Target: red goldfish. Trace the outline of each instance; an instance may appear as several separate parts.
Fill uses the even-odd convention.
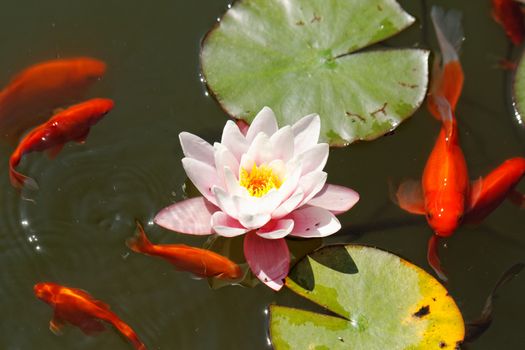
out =
[[[95,124],[106,114],[112,109],[114,104],[111,99],[95,98],[70,107],[54,116],[43,124],[37,127],[25,136],[11,156],[9,161],[10,171],[10,179],[13,186],[20,189],[26,184],[34,189],[38,188],[34,180],[17,172],[15,168],[19,163],[23,155],[35,151],[49,150],[51,156],[56,155],[68,141],[84,142],[90,130],[90,127]]]
[[[507,35],[514,45],[518,46],[522,43],[524,38],[525,28],[523,13],[519,4],[512,0],[492,0],[492,15],[495,21],[502,25]]]
[[[432,8],[432,17],[443,55],[443,68],[435,71],[434,79],[428,101],[428,106],[431,113],[442,121],[442,127],[424,170],[421,187],[412,183],[401,184],[396,194],[399,203],[402,208],[412,213],[425,214],[428,222],[438,236],[450,236],[458,226],[464,211],[466,194],[468,193],[468,176],[466,164],[463,153],[458,143],[458,135],[454,109],[460,94],[463,82],[463,74],[456,51],[450,39],[442,32],[450,27],[455,29],[456,33],[447,33],[459,43],[462,33],[458,25],[459,15],[455,12],[449,12],[446,16],[439,8]]]
[[[442,127],[425,167],[422,178],[422,184],[415,184],[411,182],[406,182],[399,187],[396,196],[400,207],[412,213],[426,215],[427,221],[438,237],[448,237],[454,232],[461,222],[465,209],[466,198],[469,192],[469,183],[466,162],[462,151],[459,145],[458,133],[454,110],[460,95],[464,79],[457,52],[462,36],[459,12],[450,11],[445,14],[442,9],[434,7],[431,14],[443,58],[442,67],[435,67],[428,103],[429,111],[437,118],[441,120]],[[440,276],[444,278],[436,252],[436,238],[432,237],[429,243],[428,257],[429,263]]]
[[[155,245],[148,240],[142,226],[137,221],[137,229],[136,236],[127,240],[126,243],[131,250],[148,255],[161,257],[172,263],[177,269],[190,272],[199,277],[216,277],[226,279],[236,279],[242,276],[242,272],[239,266],[227,258],[209,250],[192,247],[183,244]]]
[[[484,178],[473,183],[472,188],[471,195],[468,202],[468,211],[466,212],[464,221],[467,223],[479,223],[504,201],[505,198],[509,198],[515,205],[523,206],[525,202],[524,195],[518,192],[513,188],[518,184],[525,174],[525,158],[517,157],[505,161],[498,167],[491,172]]]
[[[93,82],[99,79],[105,74],[106,64],[99,60],[87,57],[77,57],[79,58],[60,59],[52,60],[40,63],[27,68],[12,79],[10,83],[0,92],[0,134],[14,143],[22,132],[45,121],[53,109],[67,105],[82,97]]]
[[[506,197],[522,207],[525,203],[525,197],[514,189],[525,174],[525,158],[513,158],[506,161],[484,178],[469,185],[466,163],[458,142],[456,121],[454,115],[454,108],[459,98],[463,82],[463,74],[452,39],[458,43],[461,37],[458,13],[450,12],[445,15],[440,9],[432,8],[432,17],[443,56],[444,67],[435,69],[428,100],[429,111],[437,118],[442,120],[442,128],[424,170],[422,182],[408,181],[401,184],[396,193],[397,201],[401,208],[411,213],[426,215],[429,224],[435,233],[428,242],[427,258],[430,265],[442,279],[446,281],[446,277],[442,271],[437,251],[438,238],[450,236],[462,222],[478,223],[491,213]]]
[[[70,288],[53,283],[45,282],[34,285],[34,292],[37,297],[50,305],[54,308],[54,314],[50,324],[50,330],[57,334],[65,323],[69,323],[80,328],[85,334],[90,335],[105,330],[105,327],[102,321],[112,324],[124,337],[128,339],[137,350],[146,350],[145,346],[139,339],[133,329],[121,320],[112,312],[107,304],[95,299],[88,293],[80,289]]]

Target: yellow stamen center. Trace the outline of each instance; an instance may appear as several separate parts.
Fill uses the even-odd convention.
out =
[[[264,164],[258,167],[254,164],[250,172],[249,172],[243,168],[241,168],[239,181],[240,185],[246,188],[251,196],[257,197],[261,197],[267,193],[274,188],[278,189],[281,185],[281,181],[278,176],[274,173],[272,169]]]

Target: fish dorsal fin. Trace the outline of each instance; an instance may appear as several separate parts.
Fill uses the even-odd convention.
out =
[[[455,132],[454,117],[449,103],[444,96],[435,96],[434,98],[438,111],[438,112],[441,117],[443,128],[445,129],[445,133],[447,145],[450,145]]]
[[[420,215],[424,215],[426,211],[425,212],[424,198],[422,190],[422,186],[419,181],[411,180],[406,180],[400,184],[394,196],[392,196],[394,201],[398,204],[400,208],[410,213]]]
[[[61,144],[54,146],[46,150],[46,153],[50,159],[54,159],[60,152],[63,149],[64,145],[64,144]]]
[[[82,289],[75,288],[71,288],[72,291],[79,296],[80,296],[91,302],[101,308],[106,310],[110,310],[110,306],[107,304],[99,300],[95,299],[86,291]]]

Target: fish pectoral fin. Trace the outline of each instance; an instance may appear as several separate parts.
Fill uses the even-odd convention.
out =
[[[65,144],[60,144],[48,149],[46,152],[46,153],[50,159],[54,159],[60,152],[63,149],[64,145]]]
[[[473,211],[476,207],[481,196],[483,188],[483,180],[480,176],[480,178],[474,181],[472,181],[467,199],[465,208],[465,212],[469,212]]]
[[[51,320],[49,324],[49,329],[56,335],[61,335],[62,333],[62,328],[64,325],[65,324],[64,321],[56,316],[54,316]]]
[[[429,264],[434,271],[440,279],[444,282],[448,281],[447,277],[441,266],[441,262],[439,257],[438,250],[439,237],[434,234],[429,240],[428,244],[427,255],[427,260]]]
[[[419,181],[411,180],[406,180],[400,184],[395,194],[394,200],[398,205],[402,209],[410,213],[418,215],[424,215],[426,211],[425,212],[424,200],[421,183]]]
[[[507,197],[512,203],[520,208],[525,208],[525,195],[516,190],[514,190],[510,192]]]
[[[79,326],[83,333],[87,335],[93,335],[101,332],[106,330],[106,328],[104,324],[99,320],[94,318],[86,318]]]

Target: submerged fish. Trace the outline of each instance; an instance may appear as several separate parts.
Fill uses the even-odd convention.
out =
[[[59,153],[66,142],[73,141],[83,143],[88,135],[90,130],[91,126],[95,124],[113,108],[114,104],[111,99],[95,98],[70,107],[57,114],[43,124],[34,129],[24,137],[11,156],[9,162],[9,169],[10,179],[13,186],[19,189],[26,185],[34,189],[38,188],[36,182],[32,179],[14,170],[20,162],[22,156],[30,152],[47,150],[52,157]]]
[[[107,304],[95,299],[89,294],[81,289],[71,288],[48,282],[39,283],[34,286],[34,292],[37,297],[50,305],[54,308],[54,314],[50,324],[50,330],[59,335],[62,327],[65,323],[69,323],[79,328],[87,335],[91,335],[106,329],[102,321],[112,324],[124,337],[128,339],[137,350],[146,350],[145,346],[139,339],[137,335],[132,328],[120,319],[116,314],[112,312]]]
[[[155,245],[148,240],[142,226],[137,221],[137,229],[136,236],[127,240],[126,243],[130,249],[136,252],[152,256],[158,256],[172,263],[177,269],[190,272],[199,277],[215,277],[225,279],[236,279],[242,276],[242,272],[239,266],[227,258],[212,251],[188,246],[183,244]]]
[[[525,25],[522,11],[520,5],[516,2],[512,0],[492,0],[492,15],[495,21],[502,25],[507,35],[514,45],[518,46],[523,42],[525,31]]]
[[[74,102],[84,95],[93,82],[101,78],[105,74],[106,64],[102,61],[88,57],[76,57],[78,58],[58,59],[42,62],[29,67],[14,77],[0,93],[0,135],[12,143],[16,142],[22,132],[41,123],[46,120],[54,109]]]

